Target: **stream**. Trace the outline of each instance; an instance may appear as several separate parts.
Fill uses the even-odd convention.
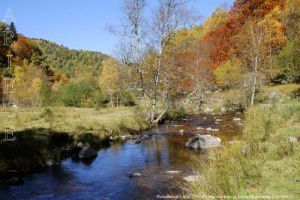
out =
[[[153,137],[138,144],[133,140],[128,140],[124,142],[113,145],[106,149],[99,150],[98,155],[95,159],[84,162],[71,160],[71,158],[64,160],[60,166],[53,167],[43,172],[24,177],[25,184],[18,186],[10,186],[0,187],[0,199],[11,200],[43,200],[45,199],[56,200],[69,199],[67,200],[92,199],[112,199],[116,200],[135,199],[157,199],[158,195],[179,195],[184,184],[183,177],[193,174],[193,158],[195,154],[203,154],[188,149],[184,146],[187,140],[197,134],[211,134],[221,138],[223,144],[238,138],[242,131],[242,127],[235,124],[232,120],[235,117],[243,117],[236,114],[227,114],[225,115],[200,115],[187,117],[182,120],[159,126],[158,128],[143,132],[146,134],[155,134]],[[206,128],[210,127],[216,129],[221,129],[217,132],[211,132],[198,127]],[[143,176],[131,178],[128,175],[132,173],[139,173]],[[180,171],[180,173],[167,173],[172,170]],[[178,133],[182,130],[183,134]]]

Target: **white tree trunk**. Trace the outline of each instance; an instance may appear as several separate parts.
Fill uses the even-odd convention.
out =
[[[258,61],[258,57],[256,54],[254,65],[253,80],[252,92],[251,99],[251,104],[249,105],[253,106],[255,98],[255,94],[257,85],[257,77]]]

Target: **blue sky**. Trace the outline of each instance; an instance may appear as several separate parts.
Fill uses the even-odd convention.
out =
[[[107,32],[105,28],[107,24],[118,24],[122,16],[121,10],[122,0],[0,0],[0,20],[2,21],[12,13],[15,20],[16,27],[18,32],[23,34],[28,37],[39,38],[50,40],[73,49],[79,49],[100,51],[105,53],[112,54],[113,50],[118,42],[118,39],[114,36]],[[190,5],[205,18],[209,16],[213,12],[216,7],[224,4],[226,0],[193,0]],[[230,5],[234,0],[227,0]],[[151,4],[151,0],[147,1]]]

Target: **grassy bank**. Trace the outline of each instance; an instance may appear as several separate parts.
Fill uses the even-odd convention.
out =
[[[128,131],[139,131],[144,129],[147,127],[146,118],[144,117],[142,109],[138,107],[129,107],[105,108],[98,110],[91,108],[82,108],[60,107],[50,107],[48,108],[22,108],[17,110],[16,113],[1,112],[0,118],[1,122],[0,127],[0,131],[13,128],[17,131],[21,131],[27,129],[37,129],[41,128],[46,129],[50,129],[57,132],[65,132],[74,135],[84,132],[90,132],[99,136],[119,134],[128,134]]]
[[[141,108],[137,106],[135,107],[129,107],[107,108],[98,110],[94,109],[84,108],[57,107],[41,108],[20,108],[14,112],[0,112],[0,178],[8,175],[8,170],[16,170],[21,173],[33,171],[46,167],[49,160],[59,162],[68,154],[72,154],[71,150],[75,148],[80,141],[86,146],[90,146],[96,149],[106,146],[109,142],[120,139],[124,135],[137,134],[147,128],[146,118]],[[13,130],[15,141],[3,141],[6,133]],[[64,152],[68,146],[69,152]]]
[[[223,148],[214,151],[214,155],[212,160],[204,162],[203,160],[197,159],[198,165],[197,170],[200,175],[199,180],[190,184],[189,192],[191,192],[195,199],[203,199],[206,195],[219,196],[226,198],[222,195],[233,196],[247,196],[251,195],[262,196],[271,196],[271,199],[290,197],[296,199],[300,197],[300,172],[299,168],[300,164],[300,148],[299,144],[300,130],[300,104],[299,99],[293,98],[294,89],[288,90],[291,86],[277,86],[269,89],[269,91],[276,91],[286,98],[279,102],[273,102],[268,104],[258,105],[247,110],[244,132],[239,141],[229,144],[224,144]],[[296,142],[292,140],[296,138]]]

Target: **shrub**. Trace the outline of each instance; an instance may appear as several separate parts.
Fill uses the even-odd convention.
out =
[[[51,87],[45,82],[43,82],[40,89],[39,94],[40,94],[40,98],[42,106],[49,106],[51,103],[51,92],[52,94]]]
[[[92,95],[95,89],[89,84],[83,81],[79,81],[81,82],[72,82],[62,86],[62,91],[61,95],[62,101],[63,102],[65,106],[73,106],[78,107],[82,106],[84,101],[92,97]]]
[[[133,94],[132,93],[128,91],[123,90],[121,91],[120,91],[118,95],[119,95],[119,101],[121,105],[126,106],[134,106],[136,104],[134,98]]]
[[[98,90],[94,92],[93,97],[93,103],[96,108],[102,108],[106,107],[106,104],[109,103],[109,97],[103,93],[99,90]]]

